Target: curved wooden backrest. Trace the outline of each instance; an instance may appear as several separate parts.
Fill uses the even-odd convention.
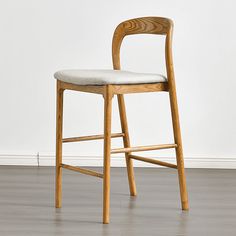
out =
[[[140,34],[153,34],[166,35],[166,56],[167,76],[169,80],[174,77],[173,71],[172,54],[172,38],[173,24],[172,20],[167,18],[157,17],[143,17],[141,18],[137,18],[128,20],[123,22],[119,24],[115,30],[113,37],[112,44],[112,50],[113,68],[116,70],[120,70],[120,48],[123,40],[125,36],[129,35]]]

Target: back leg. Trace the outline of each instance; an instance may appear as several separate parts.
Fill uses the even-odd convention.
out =
[[[130,147],[130,142],[128,128],[126,113],[124,98],[124,96],[122,95],[117,95],[118,101],[119,110],[121,125],[122,131],[124,134],[123,141],[125,149],[126,147]],[[129,154],[131,153],[125,153],[126,162],[127,168],[128,179],[129,183],[130,193],[131,196],[136,196],[136,186],[135,182],[133,166],[133,162],[131,158],[129,158]]]
[[[186,182],[183,153],[182,143],[180,126],[178,108],[176,91],[174,81],[173,80],[172,85],[172,87],[171,85],[169,94],[170,96],[170,100],[172,119],[173,128],[175,143],[177,144],[176,151],[177,166],[180,190],[181,202],[183,211],[184,210],[188,210],[189,208],[188,202],[188,198]]]

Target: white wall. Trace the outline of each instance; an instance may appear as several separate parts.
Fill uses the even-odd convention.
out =
[[[36,164],[36,154],[39,153],[40,164],[52,163],[55,146],[55,81],[52,76],[55,71],[65,68],[112,68],[111,57],[111,38],[116,25],[125,19],[148,15],[165,16],[173,19],[175,23],[174,40],[174,56],[184,147],[187,165],[193,167],[207,166],[228,167],[236,167],[236,112],[235,105],[236,97],[235,58],[236,54],[235,1],[231,0],[220,1],[206,0],[193,1],[186,0],[174,1],[146,0],[135,1],[119,0],[87,1],[73,0],[24,0],[18,1],[8,0],[0,2],[0,77],[1,85],[0,102],[0,164]],[[141,95],[128,95],[126,99],[132,140],[132,145],[165,143],[172,140],[168,97],[164,94],[143,94]],[[103,98],[97,95],[74,93],[65,93],[65,137],[101,133],[103,128]],[[163,53],[163,38],[159,36],[130,36],[125,40],[122,50],[123,68],[138,71],[165,73]],[[102,145],[101,141],[76,144],[66,144],[64,151],[67,159],[79,163],[75,159],[80,155],[84,164],[101,164]],[[118,115],[114,113],[113,131],[119,131]],[[120,142],[115,141],[114,145],[118,146]],[[170,156],[170,151],[163,153]],[[116,159],[119,166],[121,159]],[[85,156],[92,158],[90,162]]]

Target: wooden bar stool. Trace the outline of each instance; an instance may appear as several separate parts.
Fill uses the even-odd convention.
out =
[[[56,72],[54,76],[57,80],[57,96],[56,139],[56,185],[55,204],[57,208],[61,208],[62,180],[62,168],[64,168],[85,174],[103,178],[103,223],[109,223],[110,193],[110,155],[114,153],[125,153],[130,192],[130,196],[136,196],[136,190],[132,159],[151,163],[172,168],[176,168],[178,172],[182,210],[188,210],[188,200],[185,177],[182,145],[178,109],[174,73],[172,55],[172,38],[173,24],[170,19],[158,17],[144,17],[125,21],[119,24],[114,32],[112,46],[112,54],[114,70],[65,70]],[[130,147],[130,143],[124,98],[124,94],[134,93],[155,92],[164,91],[169,93],[171,109],[174,138],[174,143],[170,144]],[[63,94],[64,90],[73,90],[91,93],[101,94],[104,99],[104,134],[97,135],[67,138],[62,138],[63,116]],[[134,34],[157,34],[165,36],[165,52],[167,77],[157,74],[137,73],[120,70],[120,50],[121,44],[125,36]],[[91,140],[97,139],[104,139],[104,164],[103,173],[98,173],[94,171],[64,164],[62,162],[62,144],[68,142],[73,142]],[[176,154],[177,165],[135,155],[132,154],[135,152],[164,149],[168,149],[174,147]],[[111,133],[112,97],[117,94],[122,131],[121,133]],[[123,137],[124,148],[119,148],[111,149],[111,138],[116,138]]]

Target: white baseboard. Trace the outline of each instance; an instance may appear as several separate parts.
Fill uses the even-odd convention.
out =
[[[35,154],[29,153],[27,154],[0,154],[0,165],[14,165],[35,166],[55,166],[55,156],[52,154]],[[185,168],[209,168],[230,169],[236,169],[236,157],[221,158],[205,157],[185,157]],[[90,166],[99,167],[103,165],[103,158],[100,156],[83,156],[67,155],[63,155],[63,162],[71,165],[82,166]],[[111,167],[125,167],[125,158],[120,156],[113,156],[111,159]],[[134,167],[158,167],[154,165],[134,160]],[[175,163],[175,158],[170,158],[163,157],[157,159],[163,161],[167,162]]]

